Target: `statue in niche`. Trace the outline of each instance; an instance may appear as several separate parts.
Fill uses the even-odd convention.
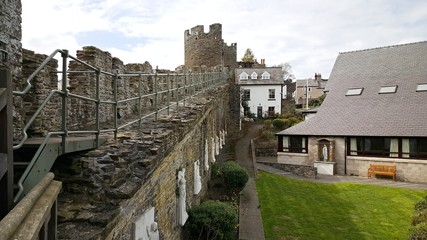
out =
[[[208,140],[205,140],[205,150],[204,154],[205,152],[204,160],[205,166],[205,170],[208,171],[209,169],[209,157],[208,144]]]
[[[328,161],[328,149],[326,145],[327,144],[323,144],[322,152],[322,156],[324,161]]]
[[[178,222],[183,227],[185,223],[188,218],[188,214],[186,210],[186,186],[185,173],[185,169],[182,169],[182,170],[178,172],[178,193],[179,193],[177,206]]]
[[[216,147],[214,138],[212,136],[211,141],[211,152],[212,162],[216,162],[215,153],[215,151]]]
[[[148,240],[159,240],[159,235],[158,226],[157,222],[152,222],[150,226],[147,226],[147,232]]]
[[[220,140],[217,134],[215,137],[215,154],[216,156],[220,154],[220,144],[219,140]]]
[[[202,185],[200,171],[200,163],[198,159],[194,164],[194,193],[195,195],[199,193],[201,191]]]

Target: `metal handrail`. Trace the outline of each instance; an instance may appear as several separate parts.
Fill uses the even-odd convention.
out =
[[[23,137],[19,143],[13,146],[14,150],[21,148],[28,139],[27,130],[35,120],[55,93],[62,97],[62,126],[60,131],[49,132],[44,139],[42,143],[18,182],[18,191],[14,199],[15,202],[19,200],[23,192],[23,183],[27,177],[49,139],[53,135],[57,135],[62,136],[62,152],[65,152],[65,145],[66,137],[70,134],[96,134],[96,145],[99,146],[99,134],[104,133],[113,132],[116,139],[118,130],[137,123],[141,126],[142,120],[154,116],[154,120],[157,120],[158,113],[167,110],[168,115],[171,107],[176,104],[176,107],[181,102],[185,105],[185,101],[207,90],[218,86],[227,84],[227,75],[223,72],[189,73],[147,73],[143,72],[121,73],[113,73],[104,71],[81,60],[68,54],[68,50],[63,50],[57,49],[43,61],[39,67],[27,78],[24,90],[20,91],[13,91],[14,95],[22,96],[28,93],[32,86],[31,82],[38,73],[54,58],[56,54],[60,53],[63,60],[62,70],[56,73],[62,73],[63,85],[62,83],[62,90],[52,90],[25,125],[22,129],[21,133]],[[68,131],[67,127],[68,105],[67,98],[74,98],[86,101],[93,102],[96,106],[96,123],[95,130]],[[84,96],[69,92],[66,85],[67,73],[91,73],[95,74],[96,88],[96,98]],[[118,94],[117,79],[126,77],[140,77],[138,81],[138,96],[133,96],[126,99],[122,99],[118,100]],[[138,118],[118,125],[117,113],[119,104],[130,102],[131,101],[138,101]],[[113,111],[114,127],[107,129],[100,129],[99,114],[101,104],[110,104],[114,106]],[[114,100],[105,100],[100,98],[100,88],[99,83],[101,74],[113,77],[113,84]],[[153,77],[154,84],[152,93],[141,95],[141,82],[143,77]],[[144,114],[141,111],[141,99],[154,98],[153,103],[155,110]],[[67,59],[71,59],[90,69],[83,71],[67,71]],[[159,94],[167,94],[167,104],[159,105]],[[177,100],[171,103],[171,93],[174,93]],[[166,83],[156,81],[161,77],[166,78]],[[159,88],[161,83],[166,89]],[[200,82],[196,81],[200,78]]]

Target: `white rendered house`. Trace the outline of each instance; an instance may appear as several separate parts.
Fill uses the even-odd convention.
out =
[[[235,70],[235,82],[240,86],[241,100],[247,104],[243,107],[245,116],[252,114],[256,117],[264,117],[273,116],[276,114],[281,114],[281,106],[282,96],[286,96],[286,88],[282,76],[282,71],[281,67],[265,67],[261,68],[240,68]]]

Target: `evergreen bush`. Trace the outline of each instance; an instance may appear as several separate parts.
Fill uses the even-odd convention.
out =
[[[206,201],[196,207],[189,209],[189,217],[185,226],[186,230],[187,230],[191,237],[190,239],[207,239],[230,240],[236,239],[236,229],[238,222],[238,218],[237,209],[231,205],[227,203],[218,201]]]
[[[419,211],[415,212],[413,216],[412,217],[412,225],[414,225],[414,226],[424,222],[425,223],[427,223],[427,209],[426,209]]]
[[[409,238],[408,236],[408,240],[427,240],[427,223],[425,222],[417,225],[412,228],[411,227]]]
[[[284,130],[286,127],[286,123],[285,119],[279,118],[277,118],[273,120],[272,123],[275,128],[279,130]]]
[[[421,201],[416,203],[414,208],[415,208],[416,211],[427,210],[427,196]]]
[[[243,189],[243,188],[246,184],[249,178],[249,176],[247,170],[239,165],[239,164],[233,161],[228,161],[223,164],[221,171],[225,184],[228,189],[234,190],[238,190]]]
[[[421,201],[416,203],[414,208],[415,212],[412,217],[412,225],[415,227],[412,227],[410,231],[410,236],[407,238],[410,240],[427,240],[427,196],[425,196],[425,198]]]
[[[271,120],[264,120],[264,129],[269,130],[271,126],[272,122]]]

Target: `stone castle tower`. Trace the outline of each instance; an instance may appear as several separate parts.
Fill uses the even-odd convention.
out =
[[[232,69],[236,68],[237,64],[237,43],[232,43],[229,47],[222,38],[222,24],[216,23],[209,26],[209,32],[205,34],[203,25],[198,25],[184,32],[185,63],[185,66],[189,69],[203,65],[209,67],[223,66]]]

